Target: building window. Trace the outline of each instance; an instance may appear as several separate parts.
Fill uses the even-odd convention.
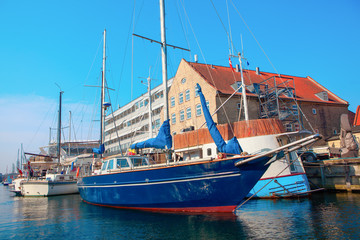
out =
[[[179,104],[182,104],[184,100],[182,91],[180,94],[179,92]]]
[[[237,103],[237,109],[241,109],[241,103]]]
[[[188,88],[185,92],[185,101],[189,101],[190,99],[190,91]]]
[[[315,108],[313,108],[312,111],[313,114],[315,115],[317,113]]]
[[[172,124],[176,124],[176,115],[174,112],[171,116],[171,120]]]
[[[242,92],[242,87],[241,89],[242,83],[241,81],[238,81],[236,82],[235,83],[231,85],[233,89],[239,91],[237,92]]]
[[[286,124],[286,132],[291,132],[292,130],[292,125],[290,124]]]
[[[190,107],[186,109],[186,111],[187,119],[191,119],[191,108]]]
[[[196,105],[196,116],[201,116],[202,114],[202,109],[201,104],[197,104],[199,105]]]
[[[175,97],[171,97],[170,102],[170,106],[173,107],[175,106]]]
[[[197,89],[198,91],[197,84],[195,87],[195,97],[198,97],[199,95]]]
[[[334,129],[333,134],[336,135],[337,135],[337,131],[338,130]]]
[[[181,110],[180,113],[180,121],[184,121],[184,110]]]

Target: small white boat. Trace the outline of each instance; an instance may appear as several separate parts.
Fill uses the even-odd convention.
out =
[[[26,178],[22,177],[20,177],[15,179],[11,182],[13,183],[9,185],[10,187],[10,192],[16,193],[14,194],[17,196],[21,196],[21,182],[26,180]]]
[[[25,197],[30,197],[43,196],[43,197],[59,195],[72,194],[78,193],[77,180],[73,175],[67,174],[46,174],[45,179],[33,180],[25,180],[20,183],[21,187],[21,194]]]

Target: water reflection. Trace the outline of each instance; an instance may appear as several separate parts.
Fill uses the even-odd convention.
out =
[[[253,200],[244,205],[236,214],[172,214],[123,210],[94,206],[82,202],[79,195],[72,195],[44,198],[30,198],[14,197],[3,187],[0,191],[0,239],[17,238],[57,239],[64,238],[85,239],[203,239],[266,239],[275,237],[281,239],[344,239],[357,238],[360,234],[358,223],[360,219],[360,194],[342,194],[326,193],[314,194],[311,198],[286,200]]]

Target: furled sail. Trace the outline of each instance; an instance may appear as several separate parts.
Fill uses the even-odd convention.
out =
[[[209,131],[219,151],[219,152],[233,154],[240,154],[242,151],[242,149],[238,142],[237,138],[235,137],[228,141],[228,143],[225,142],[216,126],[216,124],[213,120],[208,108],[207,107],[205,98],[201,90],[201,88],[199,84],[197,84],[197,91],[199,95],[204,115],[207,125]]]
[[[104,153],[105,149],[104,144],[102,144],[98,147],[100,148],[93,148],[93,153],[102,154]]]
[[[162,149],[168,148],[166,149],[170,149],[172,146],[172,138],[170,134],[170,126],[169,121],[171,120],[167,119],[169,120],[165,120],[160,128],[159,132],[157,136],[157,137],[146,140],[142,142],[132,144],[130,147],[132,149],[153,148]]]

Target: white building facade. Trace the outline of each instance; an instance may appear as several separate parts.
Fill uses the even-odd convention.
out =
[[[150,137],[149,126],[149,100],[148,93],[144,93],[144,94],[105,117],[105,138],[104,142],[105,146],[105,150],[107,154],[116,154],[121,152],[125,153],[129,148],[129,146],[133,143],[145,140]],[[151,90],[152,128],[152,134],[154,138],[156,136],[162,123],[163,116],[160,114],[164,105],[163,85],[161,83],[160,85]],[[168,90],[172,83],[173,79],[168,79]]]

